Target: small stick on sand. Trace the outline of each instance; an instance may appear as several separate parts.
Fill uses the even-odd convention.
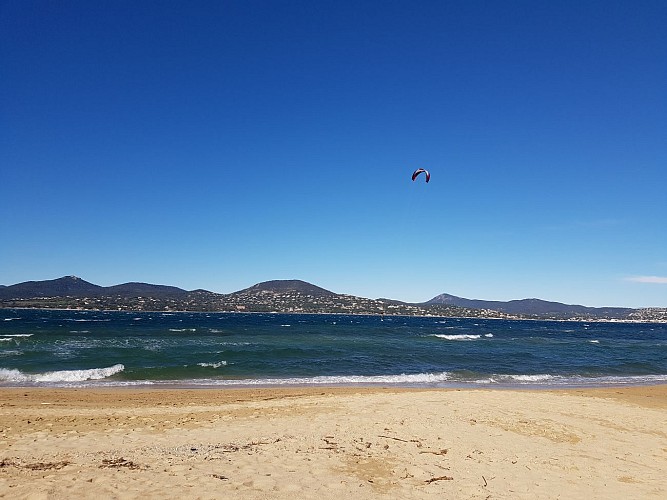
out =
[[[391,439],[402,442],[405,442],[408,443],[412,441],[408,440],[407,440],[390,436],[382,435],[377,436],[381,438]]]
[[[438,455],[445,455],[448,453],[448,449],[441,449],[443,450],[435,451],[431,450],[421,451],[418,453],[422,454],[426,454],[426,453]]]
[[[449,476],[439,476],[441,477],[436,477],[426,480],[425,482],[429,484],[434,482],[437,481],[445,480],[450,481],[448,480],[453,480],[453,477]]]

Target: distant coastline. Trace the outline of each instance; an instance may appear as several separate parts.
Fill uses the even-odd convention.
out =
[[[366,312],[341,312],[313,311],[305,312],[272,310],[268,311],[220,310],[187,310],[171,309],[167,310],[155,309],[105,309],[54,307],[20,307],[6,306],[0,302],[0,310],[14,310],[19,311],[24,310],[28,311],[35,310],[48,311],[113,312],[158,313],[187,313],[200,314],[219,313],[245,315],[272,314],[293,315],[320,315],[343,316],[366,316],[389,317],[415,317],[451,319],[480,319],[501,321],[505,320],[522,321],[546,321],[584,323],[621,323],[634,324],[667,323],[667,319],[633,319],[627,318],[623,319],[607,318],[545,318],[514,315],[504,315],[492,316],[495,311],[491,311],[485,316],[479,316],[436,315],[431,313],[419,314],[393,314]]]
[[[651,322],[667,323],[667,308],[647,308],[641,309],[610,307],[595,308],[534,299],[524,299],[505,302],[466,299],[447,294],[441,294],[424,303],[409,303],[388,299],[372,299],[333,292],[301,280],[276,280],[263,282],[233,293],[221,294],[199,289],[190,291],[171,286],[142,283],[128,283],[107,287],[96,285],[74,276],[67,276],[53,280],[33,281],[0,287],[0,309],[29,309],[158,312],[221,312],[252,313],[345,314],[391,316],[411,316],[527,320],[628,322],[640,323]]]

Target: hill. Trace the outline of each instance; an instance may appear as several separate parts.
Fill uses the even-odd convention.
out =
[[[100,293],[104,288],[90,283],[75,276],[66,276],[58,279],[39,281],[29,281],[0,288],[0,298],[5,299],[22,299],[44,297],[91,296]]]
[[[8,286],[0,287],[0,299],[24,299],[54,297],[75,297],[79,298],[88,297],[118,296],[123,297],[140,297],[144,296],[157,298],[176,297],[184,297],[188,292],[179,288],[175,287],[142,283],[128,283],[106,287],[93,284],[75,276],[66,276],[55,280],[30,281]]]
[[[259,283],[235,293],[249,293],[264,292],[283,293],[294,292],[305,295],[309,295],[317,297],[330,296],[336,295],[335,293],[304,281],[298,280],[273,280]]]
[[[506,301],[492,301],[463,298],[447,294],[441,294],[422,304],[427,306],[436,304],[456,306],[477,309],[489,309],[512,314],[535,316],[544,316],[568,318],[578,316],[602,317],[611,318],[624,318],[635,309],[628,308],[616,308],[610,307],[598,308],[547,301],[535,298]]]
[[[158,285],[136,282],[132,282],[123,284],[106,287],[104,289],[105,294],[117,295],[124,297],[152,297],[161,298],[182,297],[186,296],[189,292],[183,289],[177,287],[162,285]]]

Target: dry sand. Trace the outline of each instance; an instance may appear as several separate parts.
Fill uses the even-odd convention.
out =
[[[0,389],[0,498],[238,498],[243,499],[364,498],[507,498],[628,499],[667,498],[667,385],[653,387],[550,391],[502,390],[406,390],[351,388],[301,388],[245,390],[176,390]]]

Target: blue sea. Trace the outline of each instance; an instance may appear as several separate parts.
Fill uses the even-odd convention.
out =
[[[220,387],[328,385],[370,385],[408,387],[578,387],[667,383],[667,324],[491,320],[424,317],[390,317],[350,315],[122,312],[0,309],[0,387],[106,387],[111,386]]]

